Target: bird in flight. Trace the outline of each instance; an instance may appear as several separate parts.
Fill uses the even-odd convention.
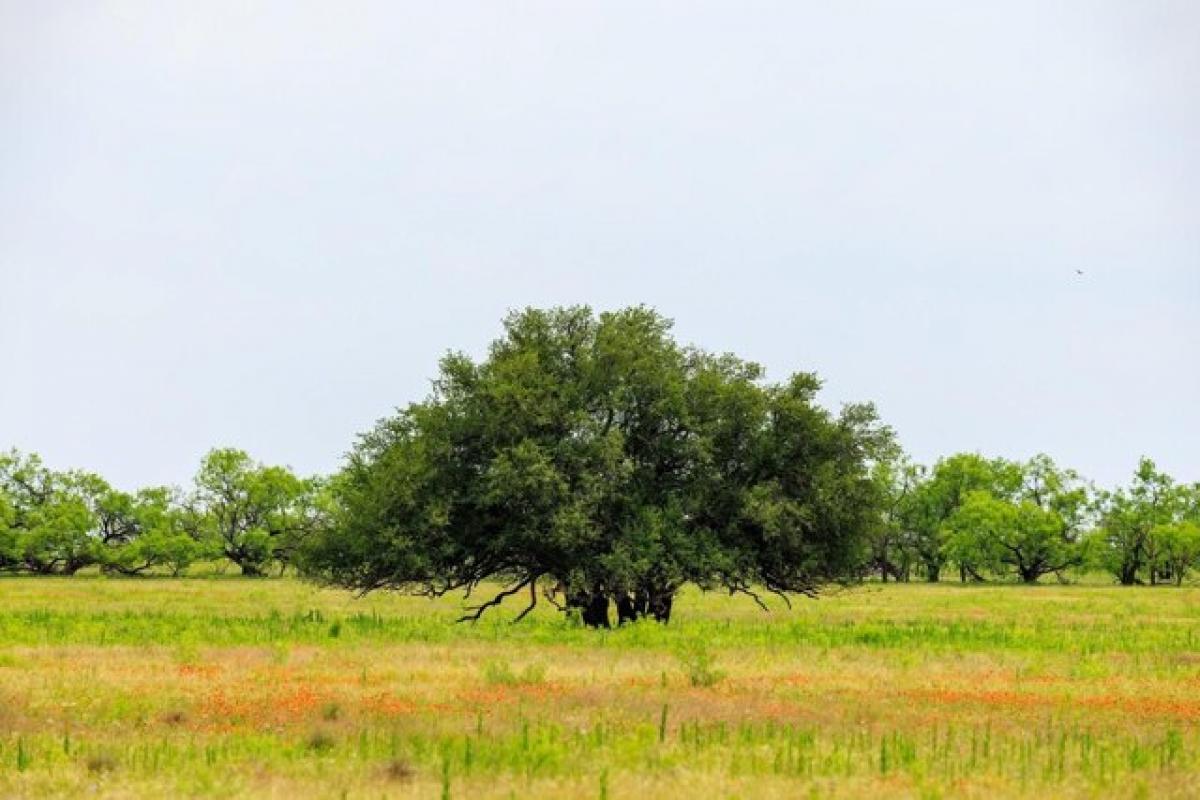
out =
[[[1081,276],[1084,275],[1084,271],[1080,269],[1076,269],[1075,271],[1077,275]]]

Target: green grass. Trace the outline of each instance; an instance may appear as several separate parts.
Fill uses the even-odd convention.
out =
[[[460,602],[377,595],[361,599],[287,579],[255,580],[224,578],[127,580],[83,576],[75,579],[2,578],[0,591],[0,796],[572,797],[1021,796],[1191,796],[1200,781],[1200,589],[1059,586],[866,585],[765,614],[743,598],[684,593],[669,626],[646,623],[608,632],[586,631],[546,608],[513,625],[516,605],[476,624],[454,625]]]

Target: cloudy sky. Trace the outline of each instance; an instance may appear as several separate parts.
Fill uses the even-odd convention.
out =
[[[205,449],[230,444],[307,472],[333,470],[357,433],[394,407],[423,396],[445,349],[482,353],[506,308],[583,302],[602,309],[647,302],[673,318],[682,340],[762,361],[775,379],[803,368],[826,378],[825,402],[872,399],[918,460],[965,449],[1021,458],[1043,450],[1106,485],[1123,480],[1144,452],[1181,478],[1200,481],[1200,6],[1194,2],[669,2],[373,3],[71,2],[0,0],[0,445],[40,451],[53,466],[94,468],[123,486],[187,480]]]

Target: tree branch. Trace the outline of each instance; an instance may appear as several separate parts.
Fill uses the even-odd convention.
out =
[[[730,594],[743,594],[753,599],[760,609],[766,612],[770,611],[769,607],[764,603],[760,596],[747,586],[743,585],[739,585],[731,583],[729,586]]]
[[[472,613],[465,614],[456,621],[461,622],[468,621],[473,622],[477,621],[488,608],[495,607],[502,603],[504,599],[517,593],[533,582],[535,578],[531,577],[526,579],[517,585],[510,589],[503,590],[490,600],[477,606],[471,608]]]
[[[536,583],[537,575],[529,581],[530,599],[530,604],[513,620],[513,624],[520,622],[526,615],[534,609],[537,604],[538,600],[536,588]]]

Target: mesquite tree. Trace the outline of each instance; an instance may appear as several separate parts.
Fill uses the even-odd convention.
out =
[[[1186,545],[1186,534],[1181,542],[1175,538],[1175,525],[1189,521],[1200,523],[1200,487],[1178,484],[1149,458],[1142,458],[1129,485],[1101,495],[1097,504],[1100,523],[1092,538],[1092,558],[1096,564],[1110,572],[1123,585],[1158,582],[1160,578],[1170,580],[1173,576],[1172,563],[1182,566],[1179,562],[1179,548]]]
[[[947,556],[976,573],[983,570],[998,574],[1010,573],[1027,583],[1034,583],[1043,575],[1054,574],[1062,578],[1065,571],[1080,564],[1082,559],[1080,537],[1089,498],[1087,488],[1073,470],[1059,468],[1047,455],[1038,455],[1026,463],[992,460],[994,474],[1000,477],[989,490],[969,490],[944,524]]]
[[[176,572],[207,551],[181,525],[180,510],[173,491],[163,487],[145,488],[131,494],[114,488],[98,475],[82,471],[57,471],[47,468],[36,454],[0,453],[0,569],[47,574],[72,574],[88,566],[99,565],[103,570],[125,574],[140,574],[164,565]]]
[[[197,541],[213,544],[219,552],[239,567],[244,575],[260,576],[272,562],[285,566],[304,537],[321,525],[323,518],[321,481],[297,477],[288,467],[262,465],[256,462],[244,451],[226,448],[212,450],[204,458],[194,481],[195,487],[185,507],[185,524]]]
[[[47,468],[36,454],[22,454],[14,450],[0,454],[0,494],[5,498],[0,504],[0,568],[46,574],[71,574],[98,561],[102,548],[96,536],[96,521],[91,502],[92,477],[84,473],[54,471]]]

